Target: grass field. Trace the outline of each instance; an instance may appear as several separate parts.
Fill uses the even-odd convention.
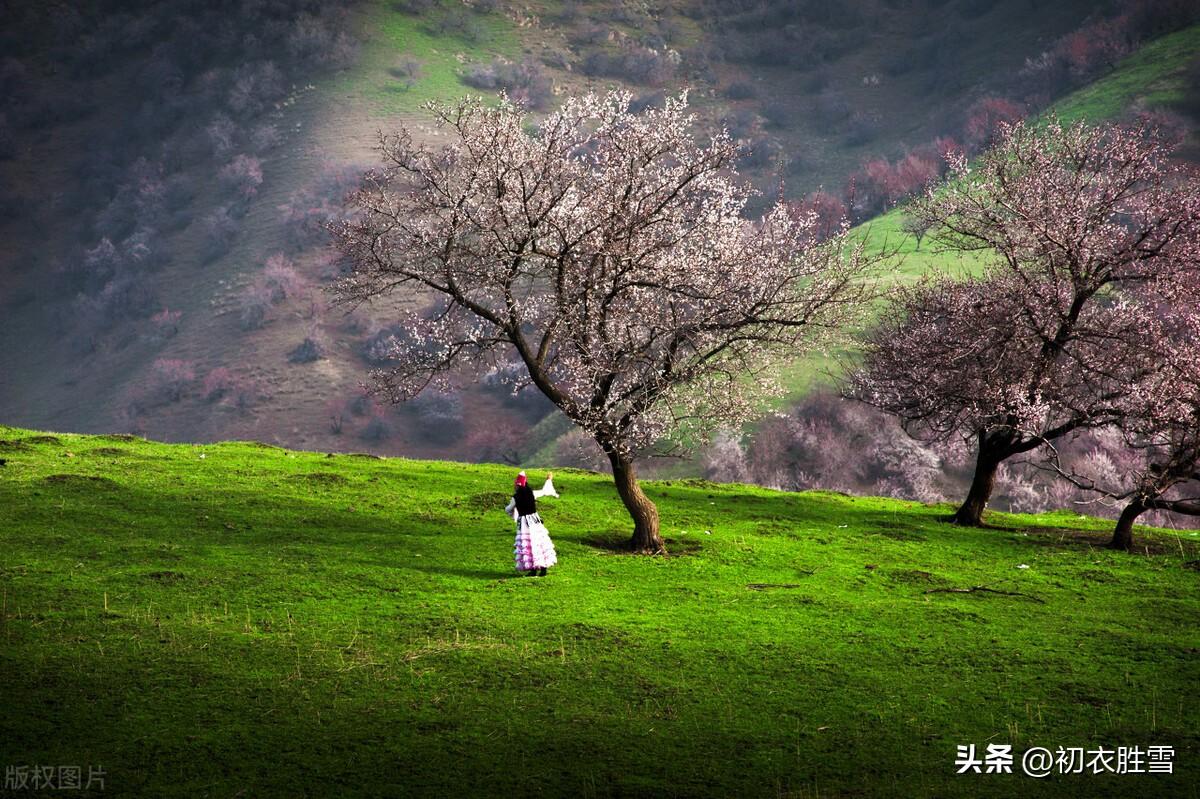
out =
[[[818,493],[792,494],[695,482],[651,483],[673,556],[642,559],[613,551],[629,524],[606,478],[567,470],[555,477],[562,498],[542,503],[561,561],[545,579],[517,577],[511,569],[511,525],[500,512],[512,475],[508,468],[291,452],[255,444],[163,445],[125,437],[50,436],[0,427],[0,506],[6,510],[0,533],[0,758],[6,765],[73,764],[105,768],[105,796],[1057,796],[1197,796],[1199,769],[1197,535],[1138,529],[1139,555],[1100,549],[1110,523],[1071,515],[992,516],[993,529],[965,530],[945,524],[946,507]],[[1051,776],[953,773],[957,744],[1030,746],[1174,746],[1174,774]],[[1011,593],[952,592],[978,586]]]
[[[417,112],[426,101],[433,100],[450,103],[465,94],[493,94],[468,87],[459,77],[470,63],[485,63],[495,56],[516,57],[520,50],[520,43],[512,23],[501,15],[466,13],[460,3],[443,2],[440,10],[417,16],[396,9],[392,3],[377,2],[367,5],[361,28],[365,41],[360,60],[356,67],[328,84],[329,100],[336,105],[336,96],[357,96],[363,100],[372,115],[386,117],[399,113]],[[419,65],[419,72],[410,85],[389,72],[403,59],[414,59]],[[441,17],[457,8],[468,30],[449,29],[443,32],[437,28]]]

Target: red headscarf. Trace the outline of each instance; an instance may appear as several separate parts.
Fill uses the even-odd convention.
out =
[[[524,487],[527,483],[527,478],[525,472],[521,471],[516,478],[515,483],[517,487]]]

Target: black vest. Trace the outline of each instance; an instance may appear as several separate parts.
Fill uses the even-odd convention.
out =
[[[522,516],[533,514],[537,512],[536,501],[532,490],[528,485],[516,488],[513,496],[518,514]]]

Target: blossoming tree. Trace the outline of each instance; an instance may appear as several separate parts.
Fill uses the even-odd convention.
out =
[[[827,341],[862,305],[869,289],[863,275],[873,260],[841,235],[818,245],[816,215],[795,216],[779,204],[755,224],[740,217],[751,190],[734,182],[735,145],[725,132],[697,141],[684,96],[638,115],[630,112],[628,93],[572,97],[531,131],[525,111],[505,101],[492,109],[470,98],[450,107],[430,105],[451,142],[440,150],[416,144],[405,130],[381,138],[384,168],[368,173],[352,199],[353,215],[333,226],[334,236],[354,267],[335,287],[340,299],[354,304],[399,291],[418,292],[433,304],[407,317],[404,334],[393,343],[392,366],[372,372],[375,389],[396,403],[489,366],[518,377],[515,389],[531,383],[599,444],[611,465],[617,489],[634,522],[632,549],[648,553],[665,552],[656,508],[639,487],[634,462],[656,443],[694,444],[718,426],[737,424],[752,416],[755,396],[775,388],[773,365]]]
[[[1120,430],[1130,457],[1121,460],[1132,465],[1122,473],[1095,474],[1086,463],[1065,465],[1054,450],[1049,463],[1061,475],[1075,485],[1098,494],[1102,499],[1123,504],[1109,547],[1130,551],[1133,545],[1133,523],[1147,511],[1162,511],[1200,517],[1200,306],[1195,292],[1180,292],[1184,295],[1169,305],[1161,302],[1152,304],[1153,315],[1140,331],[1144,341],[1158,356],[1157,368],[1147,371],[1137,386],[1122,399]]]
[[[977,456],[973,485],[954,519],[959,524],[980,525],[1001,462],[1076,431],[1114,422],[1123,414],[1121,401],[1161,359],[1143,336],[1145,306],[1129,301],[1130,293],[1171,293],[1182,277],[1200,268],[1200,190],[1183,168],[1168,161],[1170,149],[1147,125],[1064,126],[1053,120],[1039,128],[1022,124],[1004,128],[999,145],[970,166],[962,156],[953,157],[950,182],[915,202],[910,212],[929,223],[942,250],[985,253],[991,263],[984,277],[960,283],[945,277],[897,293],[896,302],[867,340],[863,365],[852,378],[852,394],[897,416],[911,433],[938,438],[961,435],[975,441]]]

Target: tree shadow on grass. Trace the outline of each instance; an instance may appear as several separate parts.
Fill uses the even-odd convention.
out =
[[[1036,546],[1051,547],[1067,550],[1082,550],[1107,549],[1112,537],[1112,530],[1091,530],[1063,527],[992,524],[987,529],[1006,532],[1021,536],[1028,543]],[[1168,534],[1144,534],[1135,527],[1133,555],[1162,555],[1183,554],[1194,557],[1200,552],[1200,548],[1193,542]]]
[[[494,568],[470,568],[431,566],[410,566],[409,567],[419,571],[431,574],[451,575],[479,580],[521,579],[523,575],[519,573],[513,568],[498,567]]]
[[[579,543],[609,554],[629,555],[642,553],[634,553],[631,546],[631,536],[623,533],[610,532],[589,535],[579,539]],[[698,553],[702,548],[701,541],[676,538],[664,538],[668,557],[684,556]]]

